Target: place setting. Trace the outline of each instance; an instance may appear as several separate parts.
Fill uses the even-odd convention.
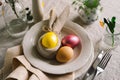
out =
[[[79,74],[78,76],[79,71],[83,71],[83,72],[87,70],[88,66],[87,66],[83,68],[86,64],[90,66],[91,63],[93,59],[94,55],[94,49],[91,41],[85,30],[77,24],[70,21],[64,21],[67,20],[67,16],[69,13],[69,7],[66,7],[59,17],[58,18],[53,24],[53,26],[49,27],[46,27],[47,24],[47,26],[51,23],[50,22],[53,22],[55,16],[54,11],[52,17],[51,15],[48,23],[48,21],[42,21],[34,25],[26,34],[23,40],[23,51],[26,58],[32,65],[36,67],[42,71],[47,73],[61,75],[59,74],[64,74],[68,73],[76,71],[75,72],[75,76],[77,77],[81,75]],[[51,32],[52,30],[58,32],[60,36],[60,38],[59,38],[62,44],[59,44],[59,39],[58,42],[58,46],[62,48],[58,49],[58,53],[57,54],[56,49],[51,50],[52,48],[51,49],[44,47],[41,45],[40,40],[41,32],[43,36],[44,41],[44,35],[51,34],[48,32]],[[67,37],[74,38],[76,38],[77,44],[73,43],[73,48],[71,44],[71,46],[72,48],[69,47],[70,44],[66,42]],[[63,53],[66,52],[70,53],[68,56],[72,55],[70,58],[68,57],[68,61],[67,58],[67,54],[66,56],[64,55],[68,53]],[[57,26],[61,26],[62,25],[63,27],[64,28],[57,29],[56,25]],[[45,30],[44,29],[48,30],[49,29],[49,31],[47,31],[47,33],[41,31],[43,30],[41,29]],[[61,61],[62,56],[63,55],[63,59]],[[77,45],[75,48],[74,44]],[[64,57],[66,57],[65,61],[64,58]],[[42,28],[42,27],[46,26],[44,27],[46,28]],[[64,48],[66,49],[64,52]],[[43,47],[42,49],[41,46]],[[40,50],[43,49],[45,50]],[[68,52],[71,51],[73,52]],[[61,24],[59,24],[60,22]],[[63,25],[64,23],[64,27]],[[52,12],[51,13],[52,15]],[[55,24],[55,27],[54,25]],[[51,29],[52,28],[54,29]],[[44,49],[45,48],[47,49]],[[86,49],[88,50],[85,50]],[[75,65],[77,66],[74,66]]]
[[[75,76],[74,79],[81,75],[82,75],[82,73],[86,72],[93,60],[94,56],[94,50],[92,42],[86,31],[79,25],[67,19],[67,18],[69,15],[70,10],[69,6],[66,6],[65,8],[59,16],[56,15],[56,11],[52,10],[50,12],[50,17],[48,20],[44,20],[37,23],[30,28],[30,30],[28,30],[23,39],[22,45],[23,51],[24,56],[18,56],[13,59],[13,62],[14,67],[16,67],[10,74],[6,79],[7,80],[14,78],[16,78],[18,77],[15,77],[15,73],[23,66],[19,66],[15,64],[14,63],[16,63],[18,61],[30,72],[34,73],[36,76],[41,75],[34,72],[35,68],[41,71],[38,71],[38,73],[42,71],[44,75],[47,74],[58,75],[58,76],[66,74],[72,74],[71,77],[74,73]],[[27,60],[30,65],[31,63],[31,67],[34,67],[33,71],[29,69],[27,63],[25,63],[26,62]],[[53,41],[49,43],[49,39],[53,39]],[[21,51],[17,53],[21,55]],[[25,58],[26,60],[26,61],[24,60]],[[48,76],[47,76],[48,78],[50,77]],[[56,47],[55,49],[53,48]],[[9,54],[9,49],[8,52]],[[73,79],[72,77],[71,80]],[[20,48],[19,46],[18,48]],[[45,39],[46,38],[48,39]],[[55,40],[57,41],[54,41]],[[87,65],[89,66],[86,66]],[[45,71],[45,74],[44,73]]]
[[[13,13],[15,17],[12,18],[19,19],[20,19],[25,22],[26,26],[23,32],[22,33],[12,34],[8,32],[9,35],[14,38],[18,38],[22,37],[22,42],[18,45],[7,49],[4,61],[4,65],[0,70],[0,77],[4,80],[14,80],[12,79],[21,80],[93,80],[104,71],[107,66],[107,65],[111,59],[112,55],[111,52],[119,46],[119,37],[115,37],[119,35],[119,31],[117,32],[115,31],[119,30],[117,27],[119,25],[116,21],[116,17],[114,16],[110,18],[112,19],[107,18],[103,18],[103,20],[98,21],[99,18],[99,14],[102,10],[102,6],[101,6],[99,1],[95,2],[93,1],[94,6],[88,1],[87,0],[84,4],[81,0],[80,2],[82,3],[76,4],[79,2],[73,1],[72,4],[66,4],[59,14],[58,16],[57,12],[56,7],[51,7],[48,12],[48,13],[44,14],[44,10],[46,6],[47,2],[46,4],[43,0],[36,1],[38,0],[32,0],[33,14],[29,17],[33,18],[34,24],[30,27],[28,26],[27,17],[25,14],[24,9],[23,11],[18,9],[14,9],[14,4],[18,6],[17,1],[18,0],[15,0],[15,3],[10,1],[14,1],[13,0],[6,0],[7,2],[5,3],[9,3],[9,1],[12,6]],[[87,30],[82,26],[69,19],[69,18],[71,11],[71,6],[77,10],[79,15],[84,24],[90,25],[94,24],[93,22],[97,21],[99,22],[99,28],[103,29],[105,33],[101,38],[99,43],[95,45],[99,46],[98,49],[95,47],[93,40],[91,36]],[[8,17],[9,12],[5,12],[4,17],[7,27],[11,26],[10,25],[9,21],[7,17]],[[87,14],[84,10],[89,11],[87,12],[91,14]],[[17,10],[21,13],[16,13]],[[4,6],[4,10],[7,11],[5,8]],[[10,30],[10,28],[8,29],[6,30]],[[95,50],[97,49],[97,53]],[[23,8],[18,7],[21,9]],[[11,7],[10,5],[9,8]],[[80,6],[79,8],[77,7]],[[92,14],[95,13],[97,14]]]

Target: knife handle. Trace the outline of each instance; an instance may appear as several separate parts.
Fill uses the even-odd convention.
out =
[[[90,75],[89,73],[86,73],[82,80],[87,80]]]
[[[82,80],[93,80],[94,74],[95,76],[95,71],[91,72],[92,73],[88,72],[84,75],[84,76]]]
[[[95,71],[93,74],[89,75],[85,75],[82,80],[93,80],[94,79]]]

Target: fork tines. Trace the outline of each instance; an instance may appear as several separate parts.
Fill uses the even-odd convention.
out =
[[[111,53],[110,55],[110,51],[112,50],[108,49],[105,54],[104,56],[98,65],[100,67],[103,69],[105,69],[106,66],[110,59],[112,55]]]

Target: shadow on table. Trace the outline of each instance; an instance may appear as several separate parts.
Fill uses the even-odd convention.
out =
[[[87,27],[89,24],[84,23],[80,18],[81,17],[77,16],[73,19],[72,20],[72,21],[80,25],[84,28],[88,28]]]

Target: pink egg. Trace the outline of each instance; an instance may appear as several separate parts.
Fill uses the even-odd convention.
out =
[[[72,34],[65,36],[62,40],[62,45],[64,46],[68,46],[74,48],[80,43],[80,38],[79,40],[78,36]]]

